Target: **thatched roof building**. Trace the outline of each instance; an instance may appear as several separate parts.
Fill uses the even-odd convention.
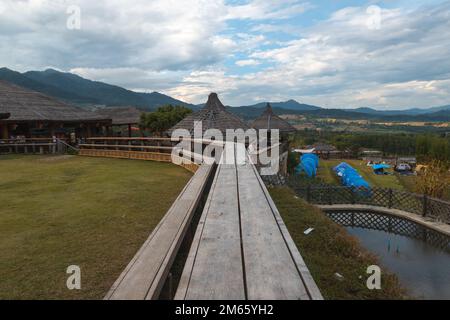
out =
[[[286,121],[273,113],[272,106],[268,103],[263,113],[253,122],[251,126],[257,130],[262,129],[269,129],[267,130],[278,129],[282,133],[289,133],[294,132],[297,130]]]
[[[143,111],[135,107],[110,107],[98,109],[94,112],[98,115],[103,118],[112,119],[112,125],[134,125],[140,123],[140,117]]]
[[[67,132],[66,128],[78,129],[79,136],[90,135],[91,131],[97,130],[103,126],[111,125],[111,120],[81,108],[75,107],[43,94],[20,87],[4,81],[0,81],[0,113],[8,113],[10,116],[6,119],[0,120],[1,134],[3,138],[9,138],[9,135],[23,135],[27,136],[40,135],[46,135],[50,136],[54,134],[55,130],[62,134]]]
[[[169,130],[169,135],[175,130],[180,128],[189,130],[193,135],[194,129],[194,121],[202,121],[202,128],[203,132],[209,129],[219,129],[225,137],[226,131],[228,129],[241,129],[246,130],[250,127],[237,116],[228,111],[219,99],[217,93],[211,93],[205,106],[201,110],[189,115]]]

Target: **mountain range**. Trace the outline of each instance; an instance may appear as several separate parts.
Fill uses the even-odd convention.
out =
[[[95,81],[88,80],[74,74],[61,72],[51,69],[43,71],[32,71],[21,73],[5,68],[0,68],[0,80],[4,80],[26,88],[40,92],[66,101],[75,104],[83,106],[101,105],[110,106],[135,106],[147,110],[153,110],[160,106],[167,104],[182,105],[195,109],[197,108],[195,105],[187,103],[157,92],[147,93],[140,93],[125,89],[117,86]]]
[[[194,110],[201,108],[202,104],[197,105],[188,103],[157,92],[146,93],[136,92],[102,82],[89,80],[73,74],[50,69],[43,71],[30,71],[22,73],[5,68],[0,68],[0,80],[4,80],[29,89],[43,93],[74,104],[86,107],[99,106],[134,106],[147,111],[151,111],[163,105],[169,104],[185,106]],[[271,102],[275,114],[301,114],[316,117],[328,117],[346,119],[361,119],[395,121],[450,121],[450,105],[425,109],[413,108],[405,110],[378,110],[368,107],[353,109],[328,109],[313,105],[303,104],[291,99],[283,102]],[[261,114],[261,109],[265,107],[267,102],[256,103],[258,104],[236,107],[227,107],[230,111],[247,120],[253,119]]]

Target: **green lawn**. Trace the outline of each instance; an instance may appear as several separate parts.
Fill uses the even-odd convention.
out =
[[[277,206],[284,221],[293,239],[300,251],[319,288],[326,299],[399,299],[406,298],[406,293],[399,283],[397,277],[382,269],[382,290],[369,290],[366,286],[367,275],[366,270],[369,265],[380,265],[378,259],[363,248],[356,239],[348,235],[345,229],[336,224],[331,220],[320,210],[295,197],[295,193],[287,188],[270,188],[270,193]],[[304,235],[304,230],[311,227],[315,230],[308,235]],[[335,277],[335,273],[343,274],[343,279],[339,280]]]
[[[69,157],[29,156],[0,156],[0,299],[101,299],[165,213],[191,176],[190,172],[171,164],[154,162],[69,156]],[[81,266],[82,289],[70,291],[66,288],[66,268],[70,265]]]
[[[374,174],[372,168],[367,166],[365,162],[361,160],[320,160],[318,173],[318,177],[322,179],[325,182],[331,184],[340,185],[339,179],[333,171],[332,168],[344,161],[349,164],[358,171],[365,180],[373,187],[380,187],[398,189],[404,189],[404,185],[400,182],[397,175],[378,175]]]

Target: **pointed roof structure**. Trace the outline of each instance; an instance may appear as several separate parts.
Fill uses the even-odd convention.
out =
[[[219,99],[217,93],[211,93],[209,96],[205,106],[200,110],[189,115],[169,130],[168,133],[170,134],[177,129],[187,129],[192,135],[194,130],[194,121],[202,121],[202,128],[203,132],[209,129],[218,129],[225,135],[227,129],[242,129],[246,130],[250,127],[237,116],[228,111]]]
[[[267,129],[269,130],[274,129],[278,129],[282,133],[289,133],[297,131],[293,126],[283,119],[276,115],[274,113],[270,104],[268,102],[265,111],[252,123],[252,127],[258,130],[261,129]]]

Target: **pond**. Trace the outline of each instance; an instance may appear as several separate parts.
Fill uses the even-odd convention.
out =
[[[371,230],[360,227],[347,226],[346,229],[349,233],[359,239],[362,245],[371,252],[379,256],[380,262],[390,271],[396,274],[404,287],[408,290],[410,295],[416,298],[423,299],[450,299],[450,252],[443,250],[421,240],[380,230]]]

